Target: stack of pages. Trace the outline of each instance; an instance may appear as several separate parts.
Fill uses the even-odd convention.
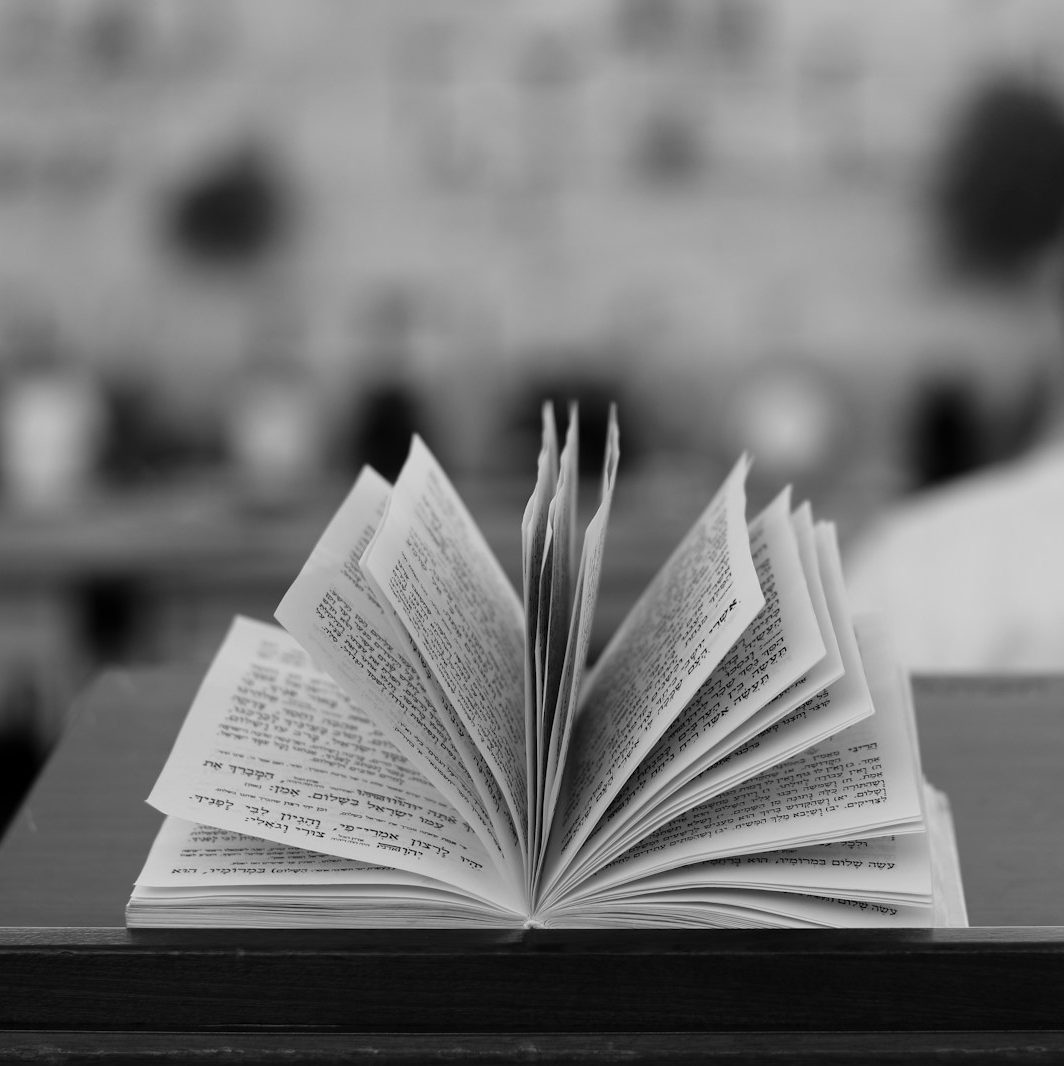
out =
[[[923,779],[908,681],[874,621],[849,615],[834,530],[784,492],[750,521],[746,514],[747,458],[741,459],[590,668],[587,658],[619,451],[616,420],[611,416],[598,508],[578,536],[577,412],[571,410],[563,442],[546,407],[536,481],[521,527],[523,587],[516,593],[445,474],[419,438],[394,485],[364,469],[276,611],[280,626],[237,618],[209,669],[148,802],[167,815],[126,908],[129,926],[358,927],[918,926],[967,924],[948,805]]]

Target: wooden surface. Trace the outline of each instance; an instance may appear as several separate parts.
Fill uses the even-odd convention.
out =
[[[921,753],[927,778],[949,795],[957,834],[970,921],[973,926],[1005,925],[1014,926],[1064,925],[1064,677],[1017,677],[992,679],[960,676],[916,679],[915,688]]]
[[[874,1051],[877,1061],[993,1061],[1001,1055],[1053,1062],[1064,1056],[1063,797],[1057,783],[1064,756],[1064,679],[984,683],[930,680],[918,685],[919,721],[927,773],[953,800],[971,917],[984,928],[957,931],[409,932],[126,931],[122,909],[160,818],[143,803],[186,708],[197,679],[188,673],[111,673],[83,698],[73,727],[23,807],[0,853],[0,1059],[97,1062],[100,1050],[127,1059],[210,1056],[219,1060],[353,1061],[364,1054],[378,1062],[436,1059],[494,1061],[690,1060],[720,1054],[732,1061],[864,1059]]]

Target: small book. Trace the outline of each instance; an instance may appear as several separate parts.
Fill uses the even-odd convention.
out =
[[[237,617],[210,665],[148,802],[166,815],[126,909],[129,927],[793,927],[965,925],[966,918],[948,804],[923,778],[909,685],[876,621],[848,611],[835,530],[784,491],[752,519],[746,512],[748,457],[741,458],[591,665],[588,652],[620,449],[616,417],[611,411],[602,476],[582,532],[578,520],[578,412],[572,408],[564,436],[547,405],[535,481],[521,524],[522,586],[516,590],[425,442],[416,437],[395,484],[364,468],[276,610],[279,626]]]

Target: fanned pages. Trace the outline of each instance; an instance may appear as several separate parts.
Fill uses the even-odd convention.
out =
[[[571,407],[561,448],[553,409],[546,404],[535,482],[520,524],[520,592],[515,591],[454,487],[419,437],[393,487],[369,468],[361,473],[277,609],[278,625],[236,618],[200,686],[148,802],[167,816],[129,900],[130,926],[838,927],[966,924],[948,801],[923,781],[908,683],[874,617],[850,618],[834,529],[784,490],[752,520],[746,516],[747,456],[740,459],[589,669],[588,655],[620,458],[616,412],[611,408],[597,501],[581,535],[578,526],[578,411]]]
[[[462,723],[503,796],[513,829],[524,852],[527,820],[524,707],[525,638],[522,605],[494,555],[443,472],[423,442],[415,436],[410,455],[389,498],[383,518],[360,561],[361,570],[382,601],[386,602]]]
[[[544,761],[543,713],[544,644],[540,636],[546,629],[550,608],[550,588],[544,589],[542,579],[551,526],[551,511],[559,474],[557,433],[552,407],[544,404],[542,443],[537,465],[536,485],[526,507],[522,523],[522,573],[525,619],[525,656],[526,771],[528,775],[528,839],[538,839],[542,810],[542,780]]]

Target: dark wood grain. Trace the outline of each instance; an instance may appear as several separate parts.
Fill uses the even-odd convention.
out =
[[[611,1032],[590,1034],[367,1034],[252,1034],[241,1032],[183,1035],[179,1043],[172,1034],[110,1034],[104,1047],[99,1034],[59,1032],[0,1033],[0,1056],[4,1061],[61,1063],[65,1066],[95,1066],[102,1061],[146,1063],[217,1063],[312,1064],[316,1066],[364,1062],[380,1066],[405,1066],[412,1063],[699,1063],[718,1060],[737,1064],[786,1062],[795,1066],[821,1066],[825,1063],[865,1064],[960,1063],[969,1066],[1014,1062],[1056,1064],[1064,1059],[1064,1036],[1042,1033],[795,1033],[783,1034],[729,1033],[645,1033]]]
[[[717,1032],[997,1030],[1055,1031],[1062,1027],[1060,994],[1064,984],[1064,930],[1054,929],[1023,937],[1012,931],[854,931],[522,932],[225,932],[23,931],[0,947],[0,1028],[28,1030],[211,1031],[228,1029],[375,1032],[606,1032],[622,1026],[631,1032]]]

